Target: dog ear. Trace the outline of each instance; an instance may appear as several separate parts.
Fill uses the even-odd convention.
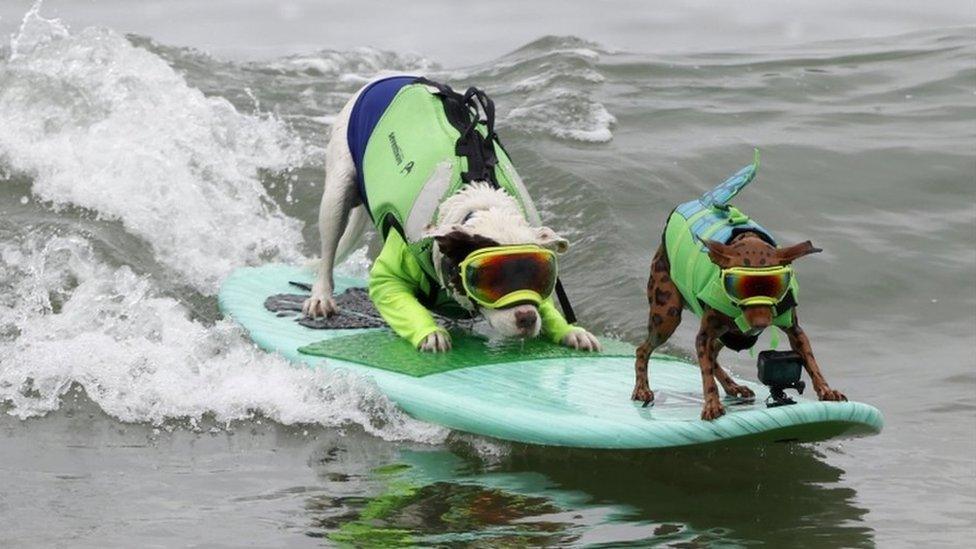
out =
[[[457,264],[464,260],[469,254],[476,250],[489,247],[498,246],[499,243],[489,238],[474,234],[468,233],[462,230],[454,230],[446,234],[433,236],[441,253],[451,259]]]
[[[722,243],[710,239],[700,241],[707,247],[710,260],[715,264],[724,269],[732,267],[735,263],[736,255],[732,250],[732,248]]]
[[[558,254],[565,253],[569,247],[569,241],[559,235],[551,228],[543,226],[536,229],[536,243],[541,246],[549,249]]]
[[[431,237],[444,236],[452,232],[464,232],[465,228],[461,225],[458,224],[438,226],[431,224],[426,226],[422,234],[425,237]]]
[[[822,249],[814,247],[810,240],[785,248],[776,249],[776,255],[777,260],[780,265],[786,265],[791,263],[797,259],[810,254],[822,252]]]

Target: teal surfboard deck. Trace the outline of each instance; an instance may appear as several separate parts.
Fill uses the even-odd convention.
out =
[[[301,293],[290,281],[311,283],[312,272],[283,264],[238,269],[226,279],[219,293],[220,310],[240,323],[259,347],[310,367],[343,368],[368,377],[403,410],[415,418],[465,432],[528,444],[610,449],[652,449],[736,441],[812,441],[879,433],[884,419],[876,408],[859,402],[821,402],[801,398],[796,405],[768,408],[763,403],[769,391],[762,385],[740,380],[758,395],[754,403],[726,397],[726,415],[711,422],[700,420],[702,393],[698,366],[673,357],[654,354],[651,365],[651,385],[657,396],[654,405],[645,408],[629,399],[633,384],[633,345],[604,339],[605,351],[599,354],[578,352],[541,341],[497,343],[455,333],[453,351],[439,356],[420,353],[383,328],[332,330],[311,329],[298,324],[293,316],[282,316],[264,309],[264,299],[274,294]],[[337,293],[363,282],[337,276]]]

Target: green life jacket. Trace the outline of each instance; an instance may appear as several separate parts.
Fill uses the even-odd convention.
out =
[[[731,178],[700,198],[680,205],[670,214],[665,230],[664,241],[670,266],[670,276],[681,293],[687,307],[701,317],[705,304],[735,320],[737,326],[745,335],[751,331],[741,309],[730,300],[722,287],[721,268],[712,262],[703,241],[710,239],[727,244],[739,234],[747,231],[755,233],[772,245],[777,245],[770,233],[727,202],[754,178],[758,165],[758,160],[753,165],[745,168]],[[782,328],[788,328],[793,325],[794,317],[793,312],[798,294],[798,285],[795,276],[791,280],[789,292],[776,307],[773,325]]]
[[[516,199],[528,221],[535,226],[540,224],[539,217],[511,161],[493,132],[494,106],[481,91],[472,88],[463,96],[444,86],[418,77],[415,82],[400,87],[386,107],[368,138],[360,166],[363,198],[377,229],[385,239],[391,229],[399,232],[427,276],[435,281],[437,277],[431,256],[433,241],[424,234],[429,225],[437,223],[439,206],[444,199],[454,194],[470,181],[486,181],[503,189]],[[485,112],[487,121],[476,121],[475,100]]]

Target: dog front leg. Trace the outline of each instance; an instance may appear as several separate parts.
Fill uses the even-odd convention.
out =
[[[722,349],[723,345],[720,339],[714,339],[711,345],[711,358],[714,365],[714,373],[719,382],[728,396],[734,396],[742,398],[751,399],[755,396],[753,391],[745,386],[737,384],[718,362],[717,358],[719,353]]]
[[[712,350],[714,343],[723,332],[724,324],[717,312],[707,308],[702,317],[699,333],[696,338],[696,350],[701,372],[703,388],[704,403],[700,419],[707,420],[713,420],[723,415],[725,411],[720,401],[715,379],[717,364],[714,359]]]
[[[846,401],[847,397],[839,391],[830,388],[821,371],[812,351],[810,342],[804,331],[799,325],[795,310],[794,311],[794,321],[792,327],[785,329],[792,349],[803,357],[806,370],[811,379],[814,389],[820,400],[829,401]]]

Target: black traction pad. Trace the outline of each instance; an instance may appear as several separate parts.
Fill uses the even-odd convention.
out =
[[[278,294],[268,297],[264,303],[266,309],[281,316],[299,316],[296,320],[300,325],[315,329],[342,329],[377,328],[386,326],[378,311],[374,307],[365,288],[350,288],[335,297],[339,312],[331,317],[309,318],[302,315],[302,305],[309,295],[295,294]]]
[[[302,306],[309,294],[277,294],[267,297],[264,303],[265,308],[281,317],[295,316],[297,324],[314,329],[348,329],[379,328],[388,326],[370,299],[365,288],[353,287],[334,297],[339,310],[337,314],[326,318],[307,318],[302,313]],[[442,326],[471,330],[475,323],[475,319],[455,319],[432,313]],[[309,292],[312,286],[299,282],[289,282],[295,286]]]

